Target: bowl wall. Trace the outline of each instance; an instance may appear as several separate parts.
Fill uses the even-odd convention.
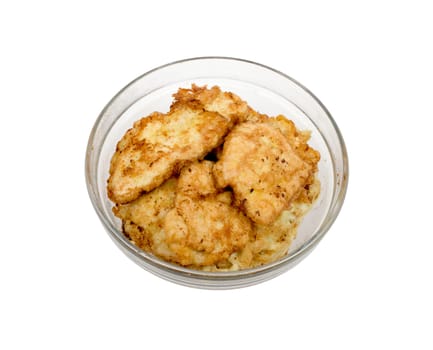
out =
[[[160,67],[141,76],[122,89],[107,105],[98,118],[90,135],[86,157],[86,177],[89,194],[95,209],[109,235],[127,256],[147,270],[170,281],[189,286],[205,288],[233,288],[251,285],[273,278],[297,264],[317,244],[333,223],[342,205],[347,187],[348,169],[347,155],[343,139],[335,123],[323,104],[304,87],[289,77],[275,70],[253,62],[221,57],[206,57],[181,61]],[[217,272],[213,273],[191,270],[163,261],[141,250],[127,240],[122,234],[120,220],[114,216],[111,209],[114,204],[107,198],[106,185],[110,162],[118,141],[135,121],[155,111],[164,112],[168,111],[174,93],[181,87],[190,87],[192,83],[211,86],[217,85],[223,90],[235,93],[248,103],[253,109],[271,116],[281,114],[294,121],[298,129],[312,131],[310,145],[321,153],[318,176],[321,183],[321,193],[318,199],[299,227],[297,237],[292,244],[287,256],[278,261],[258,268],[236,272]]]

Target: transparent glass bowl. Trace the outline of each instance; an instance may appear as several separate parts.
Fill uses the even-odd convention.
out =
[[[188,286],[212,289],[224,289],[248,286],[270,279],[290,269],[307,256],[323,237],[337,217],[344,200],[348,178],[348,162],[345,144],[336,124],[323,104],[310,92],[295,80],[276,70],[250,61],[223,57],[204,57],[184,60],[165,65],[150,71],[141,76],[122,89],[105,107],[96,121],[90,135],[86,154],[85,171],[88,191],[93,205],[102,223],[109,235],[121,250],[131,259],[148,271],[167,280]],[[111,157],[118,141],[132,125],[134,121],[155,111],[167,112],[171,103],[173,93],[180,87],[190,87],[191,83],[210,86],[217,85],[223,90],[233,92],[249,103],[253,109],[271,116],[281,114],[294,121],[298,128],[312,131],[310,145],[321,152],[321,160],[319,164],[319,178],[321,182],[321,195],[298,229],[298,234],[291,246],[287,255],[282,259],[260,267],[234,272],[205,272],[188,269],[162,260],[141,250],[129,241],[122,233],[120,220],[113,215],[112,210],[113,203],[107,198],[106,185]]]

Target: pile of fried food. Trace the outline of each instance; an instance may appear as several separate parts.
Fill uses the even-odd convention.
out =
[[[112,211],[122,222],[124,235],[140,248],[163,259],[189,268],[210,271],[238,270],[258,266],[277,260],[286,254],[302,219],[320,193],[320,184],[317,177],[320,154],[307,144],[311,134],[307,131],[299,131],[292,122],[283,116],[269,117],[254,110],[243,100],[231,92],[224,92],[217,86],[210,88],[193,85],[190,89],[180,88],[174,95],[174,100],[167,114],[155,112],[135,122],[119,142],[112,158],[107,186],[108,197],[115,203]]]

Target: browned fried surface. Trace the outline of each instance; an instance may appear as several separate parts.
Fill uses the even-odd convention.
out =
[[[227,264],[227,260],[232,253],[242,249],[248,242],[251,232],[251,224],[247,217],[229,203],[231,195],[222,193],[218,194],[213,182],[212,171],[213,164],[208,161],[194,163],[183,168],[179,178],[175,208],[170,211],[166,218],[164,228],[167,244],[176,257],[176,262],[188,266],[198,266]]]
[[[287,140],[280,131],[267,123],[256,123],[246,122],[236,126],[226,138],[221,159],[217,162],[214,173],[220,188],[231,186],[235,194],[236,202],[255,223],[267,225],[275,221],[282,211],[287,208],[290,202],[299,192],[304,185],[311,171],[311,167],[295,153]]]
[[[204,111],[188,104],[182,104],[171,110],[167,115],[155,113],[136,122],[133,127],[118,144],[116,152],[112,158],[107,188],[110,199],[117,203],[127,203],[137,198],[141,193],[151,191],[168,178],[188,161],[192,161],[205,156],[208,152],[220,144],[232,123],[217,113]]]
[[[302,221],[303,216],[307,213],[311,206],[312,202],[307,203],[296,199],[291,204],[289,209],[284,210],[276,220],[271,225],[262,225],[251,222],[252,226],[252,234],[248,243],[242,249],[231,254],[226,263],[221,263],[218,265],[207,265],[199,268],[208,271],[217,271],[236,270],[260,266],[277,260],[285,256],[291,244],[296,237],[298,227]],[[320,184],[316,178],[308,191],[309,197],[315,200],[318,196],[320,192]]]
[[[215,181],[212,174],[213,170],[213,162],[209,161],[202,161],[200,162],[195,162],[189,165],[184,167],[181,172],[179,177],[178,186],[177,190],[179,195],[187,196],[194,199],[199,197],[211,195],[218,193],[215,185]]]
[[[107,189],[110,199],[116,203],[113,213],[122,220],[123,233],[137,246],[165,260],[191,268],[212,271],[235,270],[258,266],[277,260],[285,255],[296,235],[297,229],[302,219],[320,193],[320,185],[316,176],[320,154],[308,145],[309,132],[299,131],[291,121],[282,116],[270,118],[253,110],[248,104],[233,93],[223,92],[217,87],[209,88],[193,86],[189,89],[179,89],[168,114],[155,113],[136,122],[119,142],[112,159]]]
[[[113,210],[116,216],[122,219],[124,232],[136,245],[165,259],[182,265],[197,268],[208,265],[229,266],[228,259],[232,253],[240,250],[245,247],[250,238],[252,225],[249,219],[236,208],[231,205],[232,198],[230,192],[217,193],[212,175],[213,162],[203,161],[194,163],[183,168],[178,180],[172,178],[156,189],[149,193],[143,195],[134,201],[126,204],[117,205]]]
[[[287,252],[292,242],[296,237],[297,229],[301,222],[303,217],[308,211],[312,203],[318,196],[320,192],[320,184],[315,177],[313,182],[306,191],[307,195],[312,201],[308,202],[303,199],[298,198],[291,203],[289,209],[284,210],[276,220],[269,225],[263,225],[255,224],[253,228],[255,239],[251,242],[249,247],[253,254],[252,266],[258,266],[282,258]]]
[[[180,201],[172,211],[168,213],[164,228],[167,237],[166,241],[169,247],[176,255],[177,262],[186,266],[202,266],[225,263],[232,253],[242,249],[248,241],[251,230],[251,225],[249,220],[237,209],[220,201],[216,198],[207,198],[196,200],[186,197]]]
[[[175,101],[172,106],[181,105],[187,103],[195,103],[203,107],[209,111],[216,112],[233,122],[254,121],[254,122],[266,120],[267,116],[259,113],[254,110],[244,101],[238,96],[231,92],[223,92],[217,85],[209,89],[205,87],[198,87],[194,83],[190,89],[179,89],[177,93],[173,95],[175,99]]]
[[[280,115],[274,118],[269,118],[267,122],[280,130],[286,138],[295,152],[304,162],[308,164],[311,169],[310,173],[306,181],[297,198],[297,200],[305,203],[313,203],[317,196],[311,195],[317,191],[309,191],[309,187],[315,183],[316,179],[316,174],[318,170],[318,163],[320,160],[320,153],[308,145],[308,142],[310,138],[310,131],[299,131],[296,127],[293,121],[286,119],[284,116]]]
[[[145,250],[149,251],[158,246],[160,242],[164,240],[164,237],[161,237],[161,230],[167,213],[173,208],[176,195],[177,180],[172,178],[154,190],[141,196],[137,199],[129,203],[125,204],[116,205],[113,209],[114,214],[124,222],[123,227],[124,231],[135,244]]]

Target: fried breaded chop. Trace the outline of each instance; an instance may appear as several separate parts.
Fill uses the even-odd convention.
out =
[[[311,131],[301,131],[297,129],[293,121],[286,119],[283,115],[279,115],[274,118],[269,118],[266,122],[280,130],[286,138],[297,155],[311,167],[310,174],[296,200],[310,204],[315,200],[312,200],[312,196],[315,192],[308,191],[310,186],[315,186],[319,183],[316,177],[316,174],[318,170],[318,164],[320,160],[320,152],[309,146],[308,142],[311,135]],[[319,193],[320,191],[320,183],[319,186]]]
[[[192,83],[191,89],[180,88],[173,96],[175,100],[172,106],[176,106],[180,104],[189,103],[199,104],[208,111],[216,112],[233,122],[238,121],[242,122],[247,121],[253,121],[255,122],[267,120],[267,116],[259,113],[253,109],[237,95],[231,92],[223,92],[217,85],[209,89],[206,86],[200,87]]]
[[[212,171],[212,163],[208,161],[194,163],[183,168],[179,177],[175,207],[167,214],[163,228],[165,233],[167,246],[174,255],[171,259],[182,265],[196,268],[208,265],[228,265],[228,259],[232,253],[240,250],[249,242],[251,231],[251,221],[236,208],[231,206],[231,195],[227,192],[218,194],[213,184]]]
[[[118,143],[116,151],[112,158],[107,188],[109,198],[116,203],[126,203],[135,199],[141,194],[152,190],[161,184],[186,163],[203,157],[211,150],[219,145],[232,125],[232,121],[217,113],[205,111],[201,108],[187,103],[177,105],[166,114],[154,113],[147,117],[137,121]]]
[[[194,199],[205,196],[213,195],[217,193],[217,190],[213,176],[213,162],[204,160],[205,161],[198,161],[184,167],[181,172],[178,180],[178,184],[177,188],[178,196],[184,197],[186,196]]]
[[[138,246],[143,249],[150,252],[162,250],[161,246],[164,240],[161,232],[166,215],[174,206],[176,194],[177,182],[176,178],[171,178],[151,192],[144,194],[132,202],[125,204],[117,204],[113,209],[113,213],[122,220],[124,233]]]
[[[196,200],[187,197],[178,202],[175,208],[167,214],[164,227],[167,245],[171,251],[175,253],[176,261],[180,264],[186,266],[197,267],[209,265],[227,265],[228,259],[233,252],[241,250],[245,246],[248,241],[251,230],[251,225],[248,219],[239,211],[233,207],[222,202],[215,198],[207,198]]]
[[[315,177],[312,183],[306,190],[308,200],[298,197],[291,203],[289,209],[284,210],[276,220],[271,225],[264,225],[254,224],[253,229],[255,239],[248,246],[253,255],[252,266],[257,266],[265,264],[272,261],[275,261],[285,256],[292,242],[296,237],[298,227],[304,217],[311,207],[311,205],[318,196],[320,192],[320,183]]]
[[[303,218],[310,209],[312,203],[316,200],[320,193],[320,183],[316,177],[313,182],[306,190],[308,200],[297,198],[291,203],[288,209],[282,211],[275,221],[268,225],[264,225],[252,223],[252,231],[249,242],[241,249],[232,253],[228,259],[227,264],[211,265],[207,265],[199,268],[206,271],[235,271],[246,268],[251,268],[263,265],[277,260],[284,257],[296,236],[298,227],[302,221]]]
[[[216,264],[222,266],[229,266],[228,259],[230,255],[244,248],[250,238],[251,232],[251,221],[237,209],[231,206],[231,192],[225,192],[217,193],[212,175],[213,162],[204,161],[193,163],[183,168],[178,179],[171,178],[154,190],[141,196],[137,199],[130,203],[117,205],[113,210],[116,216],[122,219],[124,234],[128,237],[139,247],[166,260],[194,268]],[[248,261],[240,259],[243,267],[247,267],[251,260],[251,256]]]
[[[311,166],[305,162],[294,152],[289,143],[280,130],[267,123],[257,123],[245,122],[234,127],[225,140],[221,159],[215,164],[214,173],[219,187],[232,186],[235,195],[236,203],[256,224],[268,225],[275,221],[282,211],[287,208],[290,203],[303,187],[311,171]]]

